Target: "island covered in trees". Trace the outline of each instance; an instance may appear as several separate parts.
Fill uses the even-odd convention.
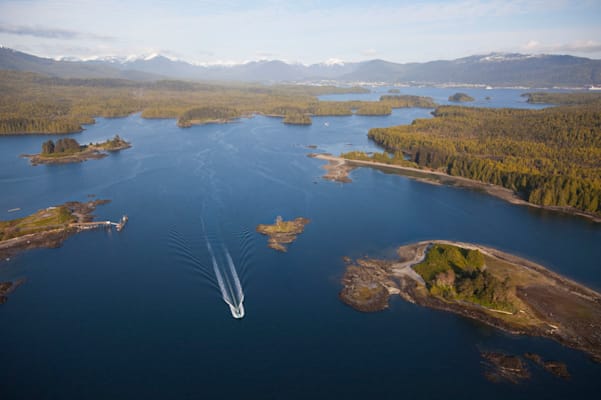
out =
[[[112,139],[108,139],[104,142],[98,143],[91,143],[87,145],[80,145],[75,139],[69,138],[62,138],[57,140],[56,143],[52,140],[48,140],[42,144],[42,149],[41,153],[33,155],[24,155],[31,160],[32,165],[45,164],[59,164],[81,162],[90,159],[99,159],[107,156],[107,152],[117,151],[131,147],[130,143],[122,139],[118,134]]]
[[[547,337],[570,347],[584,351],[601,362],[601,337],[598,333],[601,328],[601,294],[568,279],[530,261],[490,248],[473,244],[442,241],[426,241],[400,247],[397,251],[398,260],[387,260],[363,258],[354,261],[346,257],[347,268],[342,280],[341,300],[359,311],[369,312],[386,309],[390,295],[399,295],[406,300],[424,306],[451,312],[474,319],[511,333]]]
[[[452,102],[471,102],[475,100],[474,98],[470,96],[465,93],[458,92],[453,95],[449,96],[448,100]]]

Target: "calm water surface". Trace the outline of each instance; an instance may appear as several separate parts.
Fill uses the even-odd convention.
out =
[[[30,251],[0,265],[0,281],[22,277],[27,279],[0,308],[0,391],[2,399],[25,398],[283,398],[433,398],[461,396],[467,398],[575,398],[601,391],[601,367],[582,354],[547,340],[507,335],[467,319],[392,299],[390,310],[372,314],[358,313],[337,300],[344,256],[391,256],[398,245],[434,238],[482,243],[532,259],[596,289],[601,289],[601,226],[583,219],[511,205],[475,191],[430,185],[369,169],[354,170],[351,185],[321,180],[323,162],[306,156],[311,151],[380,150],[365,137],[370,127],[410,123],[413,119],[428,117],[431,110],[406,109],[387,117],[316,117],[311,127],[284,126],[279,119],[257,117],[230,124],[178,129],[173,120],[145,121],[137,115],[115,120],[100,119],[76,138],[83,143],[106,139],[117,133],[133,143],[133,148],[108,157],[79,164],[31,167],[19,154],[37,152],[46,136],[10,137],[0,139],[0,219],[16,218],[47,206],[71,200],[85,201],[90,193],[113,201],[95,211],[98,218],[115,220],[127,213],[131,221],[121,233],[100,230],[83,233],[67,240],[61,248]],[[207,234],[225,243],[239,263],[243,257],[248,267],[241,272],[245,295],[246,318],[235,321],[218,293],[204,277],[174,254],[169,232],[178,232],[201,261],[208,264],[200,217],[207,219]],[[530,350],[567,363],[573,378],[568,383],[533,368],[533,380],[516,386],[488,383],[482,373],[479,350],[497,350],[518,354]],[[267,249],[265,238],[253,233],[252,255],[242,256],[240,235],[261,223],[270,223],[277,215],[310,217],[311,222],[286,254]],[[518,90],[462,90],[493,107],[528,107]],[[400,89],[405,94],[431,95],[442,102],[457,89]],[[381,88],[360,98],[377,98],[386,91]],[[351,94],[324,99],[358,98]],[[23,211],[9,214],[6,210],[17,207]]]

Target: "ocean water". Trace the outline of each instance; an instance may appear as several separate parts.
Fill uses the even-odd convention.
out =
[[[513,205],[476,191],[420,183],[404,177],[364,168],[352,171],[350,185],[321,180],[323,161],[306,157],[311,152],[375,151],[380,149],[366,137],[369,128],[409,123],[416,118],[428,118],[431,110],[405,109],[386,117],[315,117],[311,126],[286,126],[278,119],[257,116],[228,124],[177,128],[173,120],[143,120],[138,115],[117,119],[100,119],[80,134],[69,135],[84,143],[106,139],[117,133],[133,143],[132,148],[102,159],[76,164],[34,167],[17,155],[37,152],[47,136],[0,137],[0,219],[16,218],[48,206],[72,200],[86,201],[89,194],[112,202],[96,209],[97,218],[116,220],[126,213],[130,220],[123,232],[89,231],[70,238],[60,248],[28,251],[0,264],[0,280],[27,279],[0,308],[0,391],[2,399],[25,398],[278,398],[438,398],[443,397],[530,398],[582,397],[601,391],[601,367],[583,354],[545,339],[509,335],[465,318],[392,299],[388,310],[364,315],[344,305],[338,298],[344,256],[392,257],[397,246],[429,238],[477,242],[528,258],[601,291],[601,226],[585,219]],[[484,377],[479,353],[482,349],[518,354],[529,351],[566,362],[573,378],[567,382],[532,367],[533,379],[518,385],[489,383]],[[205,244],[207,238],[228,248],[237,266],[244,292],[245,318],[236,321],[208,275],[201,270],[211,263]],[[286,219],[303,216],[312,220],[285,254],[266,247],[266,239],[253,231],[258,223],[271,223],[279,214]],[[493,107],[530,107],[516,90],[401,88],[403,94],[431,95],[440,101],[462,90]],[[324,99],[377,98],[388,89],[379,88],[367,95],[323,96]],[[185,241],[185,252],[170,239],[174,232]],[[17,206],[22,211],[7,213]]]

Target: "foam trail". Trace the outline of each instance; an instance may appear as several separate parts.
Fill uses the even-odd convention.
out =
[[[223,249],[227,259],[229,267],[229,274],[221,270],[212,247],[208,239],[206,240],[207,248],[211,256],[214,271],[223,300],[229,307],[233,317],[237,319],[243,318],[245,314],[244,306],[243,305],[244,295],[242,289],[235,267],[228,250],[224,246]]]
[[[238,275],[236,271],[234,263],[228,250],[224,246],[224,249],[228,262],[230,268],[230,272],[232,276],[234,282],[237,298],[240,299],[239,301],[241,305],[244,299],[244,295]]]

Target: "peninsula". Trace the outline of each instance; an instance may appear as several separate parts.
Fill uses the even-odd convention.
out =
[[[531,203],[521,198],[516,192],[504,187],[459,176],[450,175],[444,172],[419,167],[413,163],[405,160],[391,159],[384,153],[376,153],[370,156],[360,152],[350,152],[338,157],[327,154],[310,153],[307,157],[328,161],[328,164],[321,166],[327,171],[322,177],[323,179],[345,183],[353,182],[348,174],[359,167],[368,167],[377,169],[387,173],[395,173],[422,182],[437,185],[447,185],[464,188],[478,190],[506,201],[512,204],[521,205],[574,215],[586,218],[595,222],[601,222],[601,216],[581,211],[572,207],[547,206]]]
[[[357,310],[367,312],[386,309],[390,295],[400,295],[404,300],[424,306],[451,312],[479,321],[510,333],[546,337],[570,347],[586,352],[601,363],[601,294],[532,262],[495,249],[473,244],[438,240],[421,242],[399,247],[397,260],[359,259],[355,261],[346,258],[347,268],[342,280],[341,300]]]
[[[47,164],[61,164],[81,162],[91,159],[98,159],[106,157],[108,152],[120,151],[131,147],[130,143],[122,139],[118,134],[113,139],[109,139],[101,143],[91,143],[87,145],[80,145],[75,139],[69,138],[58,139],[56,143],[50,140],[43,143],[41,153],[32,155],[22,155],[30,159],[32,165]]]
[[[532,204],[601,217],[601,116],[597,103],[592,102],[587,104],[553,107],[537,110],[497,109],[453,106],[440,106],[433,112],[434,118],[414,120],[411,124],[384,128],[371,128],[368,137],[384,148],[391,157],[390,164],[411,162],[418,167],[505,187],[518,194],[520,198]]]
[[[118,230],[122,229],[127,220],[125,216],[117,223],[106,221],[93,222],[93,212],[97,206],[107,203],[111,200],[96,200],[83,203],[74,201],[40,210],[28,216],[8,221],[0,221],[0,261],[22,251],[37,248],[53,248],[58,247],[70,236],[83,231],[100,227],[110,227],[115,226]]]
[[[258,232],[269,237],[268,242],[268,247],[281,252],[287,252],[287,244],[289,244],[296,240],[297,236],[304,231],[304,226],[310,222],[310,220],[306,218],[300,217],[290,221],[284,221],[281,216],[278,216],[274,224],[272,225],[259,224],[256,228],[257,232]]]

